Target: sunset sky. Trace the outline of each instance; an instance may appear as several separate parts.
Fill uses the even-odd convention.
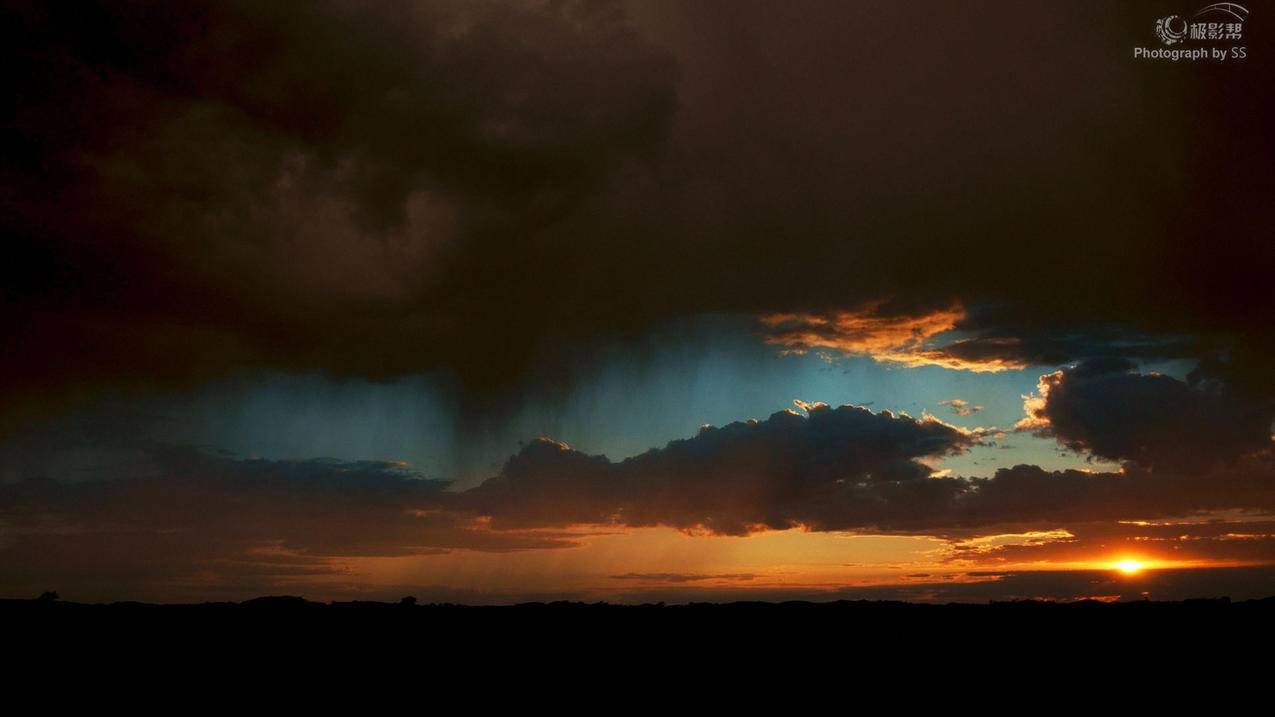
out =
[[[1157,45],[1155,19],[1198,10],[1191,3],[641,2],[258,2],[3,2],[4,101],[0,283],[0,597],[31,597],[51,589],[72,600],[205,601],[269,595],[490,603],[561,599],[624,602],[867,598],[939,601],[1275,596],[1275,273],[1270,25],[1257,11],[1244,25],[1247,58],[1216,63],[1134,59],[1133,47]]]

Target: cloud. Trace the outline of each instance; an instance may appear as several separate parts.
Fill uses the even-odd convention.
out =
[[[972,478],[959,515],[964,526],[1015,525],[1025,527],[1043,525],[1060,526],[1086,522],[1165,518],[1230,509],[1261,511],[1275,510],[1275,455],[1268,451],[1255,456],[1243,457],[1202,470],[1188,468],[1151,470],[1127,463],[1119,472],[1092,472],[1076,470],[1049,471],[1030,464],[998,469],[991,478]]]
[[[1117,560],[1134,558],[1153,568],[1168,565],[1208,564],[1219,565],[1275,565],[1275,525],[1268,514],[1205,513],[1189,519],[1173,519],[1161,521],[1142,521],[1072,522],[1065,535],[1043,540],[1001,544],[957,543],[950,561],[959,564],[980,566],[1017,565],[1040,563],[1094,565],[1108,567]]]
[[[939,519],[963,484],[955,479],[934,479],[922,460],[963,451],[981,441],[978,435],[931,418],[919,419],[855,407],[805,403],[806,414],[783,410],[770,418],[702,429],[697,435],[618,463],[541,438],[510,458],[499,475],[470,490],[452,493],[445,482],[423,479],[400,463],[244,459],[194,448],[134,445],[125,434],[115,438],[133,459],[74,484],[36,478],[0,486],[0,561],[7,585],[97,585],[101,592],[147,590],[167,581],[214,590],[235,582],[268,585],[273,581],[340,576],[348,558],[422,556],[450,550],[504,551],[564,548],[578,544],[579,525],[671,526],[690,531],[730,535],[797,526],[826,530]]]
[[[1149,469],[1179,471],[1207,469],[1216,463],[1267,450],[1271,447],[1271,424],[1275,417],[1275,404],[1237,393],[1224,384],[1213,382],[1186,383],[1165,375],[1136,373],[1134,363],[1123,358],[1094,359],[1041,377],[1037,394],[1026,399],[1027,417],[1018,426],[1042,436],[1054,437],[1071,449],[1109,460],[1124,461]]]
[[[961,452],[981,441],[977,434],[929,418],[919,419],[847,405],[835,409],[822,404],[805,404],[808,417],[791,411],[777,412],[764,421],[737,422],[720,428],[706,426],[697,435],[616,463],[603,456],[589,456],[557,442],[538,440],[507,461],[500,475],[465,493],[461,505],[493,519],[493,526],[520,526],[553,523],[615,523],[631,526],[662,525],[738,536],[762,529],[784,529],[800,525],[815,530],[846,529],[898,522],[945,511],[963,482],[930,478],[931,469],[919,460]]]
[[[193,448],[149,446],[145,461],[122,464],[116,473],[73,484],[37,478],[0,486],[0,573],[7,590],[53,584],[121,595],[169,585],[207,594],[235,585],[279,585],[291,581],[340,578],[349,558],[425,556],[453,550],[508,551],[571,548],[590,531],[667,525],[693,534],[744,536],[762,530],[798,529],[935,536],[959,543],[991,533],[1035,533],[1052,536],[1036,545],[979,552],[979,564],[1000,564],[1016,551],[1061,556],[1069,541],[1056,538],[1061,527],[1078,540],[1091,540],[1081,526],[1127,520],[1159,521],[1226,510],[1275,512],[1275,457],[1269,449],[1237,455],[1203,470],[1128,462],[1120,472],[1050,471],[1026,464],[999,470],[988,479],[935,474],[923,461],[965,451],[983,442],[983,435],[929,418],[802,402],[803,413],[782,410],[766,419],[703,428],[697,435],[618,462],[542,438],[526,445],[493,477],[469,491],[451,491],[444,481],[422,479],[401,463],[243,459]],[[1266,556],[1271,532],[1254,525],[1217,528],[1138,528],[1134,536],[1179,541],[1185,554]],[[725,574],[686,573],[683,582],[726,579]],[[1109,375],[1086,367],[1079,376]]]
[[[733,536],[766,529],[854,530],[947,535],[1005,525],[1031,525],[1174,516],[1231,508],[1259,510],[1275,508],[1275,455],[1269,450],[1234,455],[1204,471],[1184,465],[1153,467],[1130,462],[1120,472],[1050,471],[1030,464],[999,469],[989,478],[964,478],[934,473],[921,459],[961,452],[984,441],[981,434],[953,427],[931,417],[919,419],[850,406],[799,403],[810,416],[780,411],[766,420],[704,428],[698,435],[617,463],[544,439],[531,443],[507,462],[500,474],[458,498],[457,507],[491,517],[493,526],[520,527],[571,524],[659,525]]]
[[[145,590],[167,582],[195,582],[213,591],[219,584],[303,576],[340,575],[342,557],[427,555],[457,548],[500,551],[573,546],[572,540],[554,533],[493,533],[470,517],[446,511],[446,482],[423,479],[396,463],[324,460],[290,461],[241,460],[190,448],[156,447],[151,450],[155,471],[152,475],[72,483],[35,479],[0,486],[0,558],[5,586],[50,584],[96,586],[99,592]]]
[[[504,360],[527,361],[534,353],[546,302],[515,299],[547,295],[542,286],[521,286],[514,265],[559,264],[559,250],[542,230],[592,202],[614,175],[662,145],[675,105],[673,59],[634,33],[614,3],[443,2],[390,4],[194,2],[173,13],[164,2],[88,3],[71,10],[29,2],[5,6],[5,62],[21,80],[21,102],[6,126],[5,225],[16,258],[3,272],[7,340],[29,348],[3,358],[6,409],[42,408],[104,385],[154,389],[256,366],[383,378],[438,367],[471,367],[489,382],[509,373]],[[499,370],[489,349],[501,345]]]
[[[813,350],[834,350],[846,355],[865,355],[880,361],[910,366],[935,365],[979,371],[997,371],[1022,367],[995,359],[979,362],[961,362],[947,359],[946,355],[931,348],[932,341],[939,335],[953,330],[965,315],[963,307],[955,306],[915,315],[884,313],[878,304],[855,311],[844,311],[821,315],[781,313],[763,315],[759,318],[767,330],[766,342],[784,347],[786,353],[803,353]]]
[[[1275,510],[1275,458],[1270,449],[1232,455],[1208,468],[1128,463],[1119,471],[1046,470],[1032,464],[999,469],[989,478],[965,478],[931,471],[921,459],[961,452],[984,441],[982,434],[956,428],[930,417],[919,419],[855,407],[799,403],[810,415],[778,412],[766,420],[704,428],[697,436],[616,463],[542,438],[508,460],[499,475],[457,497],[456,508],[492,518],[492,527],[527,527],[572,524],[607,524],[637,527],[663,525],[694,532],[735,535],[770,529],[847,530],[956,536],[1000,526],[1056,526],[1097,521],[1170,517],[1225,509]]]
[[[972,415],[983,410],[982,405],[972,405],[966,401],[961,399],[939,400],[940,405],[948,406],[951,412],[957,415],[966,416]]]
[[[0,320],[6,344],[25,347],[0,358],[4,424],[114,390],[153,391],[256,368],[378,378],[437,371],[455,380],[472,415],[503,409],[522,389],[556,391],[604,344],[678,319],[710,312],[789,319],[774,326],[777,345],[794,350],[843,350],[909,364],[992,370],[1088,358],[1096,336],[1107,348],[1195,355],[1224,347],[1255,391],[1275,395],[1267,367],[1274,353],[1271,305],[1268,176],[1263,158],[1271,110],[1241,72],[1211,78],[1203,91],[1192,71],[1148,79],[1123,57],[1110,53],[1111,33],[1148,23],[1141,9],[1097,13],[1009,4],[987,11],[836,4],[721,9],[711,4],[459,2],[377,4],[193,2],[174,13],[164,2],[5,5],[3,49],[16,104],[4,117],[3,226],[10,252],[0,269]],[[868,25],[901,30],[844,43],[844,34]],[[978,51],[953,51],[952,37],[984,37]]]
[[[967,308],[959,304],[937,309],[893,306],[885,302],[875,302],[857,310],[812,314],[776,313],[759,316],[765,342],[783,347],[785,354],[827,350],[849,356],[864,356],[909,367],[933,366],[978,372],[997,372],[1039,365],[1055,365],[1083,360],[1113,359],[1117,357],[1166,360],[1204,355],[1205,349],[1198,339],[1140,334],[1131,327],[1043,325],[1020,325],[1011,313],[985,306]]]

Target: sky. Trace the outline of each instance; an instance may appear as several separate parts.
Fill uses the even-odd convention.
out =
[[[1270,66],[1260,15],[1242,23],[1246,57],[1206,61],[1137,59],[1134,47],[1158,47],[1162,3],[1013,3],[757,2],[139,2],[6,3],[0,229],[0,596],[27,597],[52,589],[71,600],[205,601],[271,594],[492,604],[559,599],[625,602],[868,598],[946,601],[1258,597],[1275,594],[1275,323]]]

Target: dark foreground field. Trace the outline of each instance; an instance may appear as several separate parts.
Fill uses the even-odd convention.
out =
[[[532,602],[507,605],[469,605],[449,603],[418,603],[411,597],[398,602],[360,601],[317,602],[296,596],[264,596],[240,602],[166,603],[133,602],[82,603],[47,597],[32,599],[0,599],[0,615],[10,618],[20,616],[37,619],[107,619],[129,617],[160,619],[238,618],[373,619],[516,619],[586,617],[609,619],[671,619],[752,616],[803,618],[818,617],[904,617],[924,619],[959,616],[992,619],[1007,617],[1124,617],[1205,614],[1220,616],[1263,615],[1275,612],[1275,596],[1234,602],[1228,597],[1168,601],[1138,600],[1113,601],[1083,600],[1058,602],[1045,600],[933,603],[880,600],[795,601],[773,602],[760,601],[631,604],[571,602]]]
[[[0,600],[5,653],[40,675],[50,666],[90,672],[107,684],[143,677],[192,686],[276,683],[284,675],[304,676],[309,694],[349,682],[352,674],[386,684],[415,685],[424,678],[437,689],[450,689],[479,675],[494,683],[467,698],[526,697],[529,684],[541,691],[603,682],[653,698],[670,690],[725,691],[747,701],[756,689],[769,695],[780,683],[827,689],[884,689],[885,681],[920,675],[958,685],[983,682],[987,672],[1057,687],[1065,682],[1128,679],[1134,668],[1191,672],[1183,685],[1264,684],[1265,658],[1255,659],[1275,637],[1275,598],[1244,601],[1216,599],[1169,602],[1017,602],[942,605],[870,601],[640,605],[537,603],[495,607],[364,602],[318,603],[294,597],[265,597],[238,603],[163,605],[135,603],[84,604],[47,600]],[[502,680],[512,675],[524,688],[512,691]],[[718,676],[725,664],[736,674],[724,683]]]
[[[768,637],[852,634],[859,637],[883,633],[949,633],[1028,630],[1051,632],[1058,636],[1113,629],[1129,634],[1153,634],[1197,624],[1215,632],[1264,630],[1275,617],[1275,597],[1235,602],[1225,598],[1176,601],[1076,602],[1031,601],[933,604],[888,601],[758,602],[624,605],[601,603],[560,602],[491,606],[373,602],[312,602],[299,597],[273,596],[244,601],[194,604],[153,604],[134,602],[87,604],[53,600],[0,600],[0,621],[10,628],[95,630],[127,627],[140,632],[177,630],[214,633],[248,626],[282,632],[324,629],[330,637],[340,637],[342,630],[391,629],[439,637],[485,633],[514,634],[594,635],[600,630],[645,639],[665,633],[735,636]]]

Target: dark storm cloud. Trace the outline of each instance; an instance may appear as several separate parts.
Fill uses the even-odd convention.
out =
[[[1183,382],[1165,375],[1135,373],[1133,363],[1120,358],[1094,359],[1040,378],[1039,396],[1028,401],[1029,416],[1022,425],[1042,435],[1054,437],[1073,450],[1111,460],[1126,461],[1145,468],[1175,471],[1204,470],[1222,461],[1271,449],[1275,401],[1254,398],[1218,381]]]
[[[932,470],[919,461],[959,452],[980,441],[978,436],[932,419],[920,420],[846,405],[835,409],[820,404],[809,407],[809,417],[788,411],[776,413],[764,421],[737,422],[720,428],[706,427],[695,436],[614,464],[604,456],[590,456],[549,440],[535,441],[509,460],[499,476],[466,493],[462,505],[493,518],[493,526],[551,524],[561,521],[645,526],[662,525],[736,535],[760,529],[786,529],[800,524],[821,531],[918,520],[941,520],[963,482],[928,478]]]
[[[954,535],[1000,526],[1036,526],[1177,516],[1228,509],[1275,510],[1275,461],[1269,433],[1270,414],[1253,414],[1239,421],[1199,415],[1216,400],[1167,377],[1122,373],[1128,363],[1095,361],[1051,376],[1077,382],[1113,375],[1129,382],[1155,378],[1136,400],[1119,386],[1091,386],[1103,400],[1076,408],[1060,426],[1037,427],[1085,454],[1091,449],[1074,432],[1077,426],[1104,425],[1101,435],[1139,449],[1108,455],[1127,461],[1119,472],[1051,471],[1030,464],[999,469],[989,478],[935,477],[922,460],[961,452],[984,441],[983,433],[961,430],[930,417],[921,420],[852,406],[804,405],[810,416],[779,412],[765,420],[704,429],[695,436],[617,463],[544,439],[531,443],[507,462],[500,475],[459,497],[457,507],[493,517],[493,525],[521,527],[567,523],[615,523],[632,526],[662,525],[721,534],[742,534],[761,529],[859,530]],[[1045,401],[1045,414],[1073,395],[1064,392]],[[1114,412],[1121,426],[1104,427]],[[1165,425],[1176,428],[1165,441]],[[1158,392],[1167,386],[1169,400]]]
[[[524,270],[540,264],[548,277],[579,260],[547,243],[543,230],[589,202],[625,164],[653,154],[663,140],[674,105],[673,60],[627,29],[617,8],[608,3],[386,3],[363,7],[339,3],[197,3],[6,3],[4,45],[12,99],[5,112],[4,220],[10,258],[4,268],[6,343],[26,350],[6,353],[3,377],[8,402],[53,403],[49,389],[89,387],[103,380],[150,386],[258,365],[380,377],[441,366],[466,367],[492,377],[482,366],[524,362],[549,308],[534,297],[549,293]]]
[[[1260,456],[1236,458],[1207,470],[1187,469],[1150,471],[1127,464],[1119,473],[1070,470],[1048,471],[1030,464],[998,469],[990,479],[969,478],[968,493],[963,502],[957,525],[969,528],[1016,525],[1027,529],[1045,524],[1055,526],[1096,521],[1161,518],[1230,509],[1269,511],[1275,508],[1275,463],[1269,450]]]
[[[1273,400],[1238,389],[1221,377],[1235,377],[1207,360],[1186,382],[1162,374],[1137,372],[1132,360],[1111,356],[1088,360],[1041,377],[1037,394],[1025,398],[1026,416],[1018,429],[1052,438],[1077,454],[1123,463],[1119,473],[1069,471],[1051,472],[1025,465],[999,470],[991,480],[974,479],[978,497],[971,516],[1018,516],[1024,521],[1047,519],[1062,523],[1181,515],[1229,508],[1268,510],[1275,506],[1275,456],[1271,432],[1275,411]]]
[[[491,533],[464,516],[444,511],[446,482],[420,479],[399,464],[374,462],[242,460],[187,448],[153,447],[150,452],[154,474],[141,477],[124,476],[71,484],[38,478],[0,486],[0,564],[5,590],[42,584],[96,585],[100,588],[129,590],[168,581],[224,583],[257,578],[339,574],[343,568],[331,560],[340,557],[424,555],[457,548],[500,551],[571,546],[572,542],[554,534]]]
[[[1129,62],[1129,46],[1150,41],[1148,26],[1159,7],[1140,6],[982,4],[978,7],[797,2],[782,9],[763,3],[733,3],[729,14],[710,2],[661,14],[687,62],[680,129],[696,162],[686,187],[720,224],[739,230],[719,243],[730,267],[750,271],[759,311],[827,314],[887,298],[915,306],[910,316],[927,316],[959,299],[981,339],[958,346],[956,359],[1022,364],[1084,358],[1093,349],[1073,337],[1102,336],[1109,325],[1137,341],[1224,334],[1241,345],[1258,345],[1272,323],[1254,310],[1272,298],[1256,267],[1272,265],[1271,246],[1260,237],[1271,216],[1260,196],[1271,183],[1256,156],[1270,156],[1270,137],[1255,117],[1271,118],[1269,99],[1253,94],[1267,60],[1226,73],[1198,66],[1175,72]],[[733,273],[715,273],[722,283],[739,281]],[[989,306],[998,316],[973,321]],[[1245,107],[1242,118],[1222,108]],[[1220,183],[1205,191],[1204,175]]]
[[[582,524],[659,525],[729,534],[804,524],[816,530],[938,517],[962,483],[927,478],[931,471],[917,460],[965,450],[978,436],[931,419],[920,420],[848,406],[834,409],[818,404],[806,406],[810,417],[784,411],[765,420],[704,429],[696,436],[615,464],[544,439],[532,443],[508,461],[500,475],[467,492],[448,492],[446,482],[422,479],[399,463],[247,460],[197,449],[135,444],[129,437],[106,430],[99,437],[137,459],[103,467],[81,482],[64,483],[38,478],[0,486],[0,570],[8,590],[48,583],[117,585],[122,590],[164,580],[227,582],[329,575],[341,571],[340,557],[424,555],[454,549],[501,551],[571,547],[572,536],[546,529]]]
[[[601,340],[702,311],[819,316],[887,302],[896,316],[962,305],[969,321],[985,307],[1003,307],[941,361],[1021,364],[1089,356],[1073,337],[1101,336],[1105,326],[1138,338],[1129,355],[1149,355],[1161,342],[1198,342],[1231,351],[1234,374],[1268,395],[1275,389],[1264,367],[1272,355],[1270,208],[1270,106],[1257,78],[1270,60],[1259,53],[1233,65],[1136,63],[1128,55],[1164,8],[1104,4],[946,6],[832,3],[641,3],[625,9],[610,3],[192,3],[5,3],[4,207],[3,318],[8,346],[0,370],[8,416],[114,383],[145,389],[255,366],[381,377],[441,368],[456,373],[471,390],[564,385],[571,363]]]

